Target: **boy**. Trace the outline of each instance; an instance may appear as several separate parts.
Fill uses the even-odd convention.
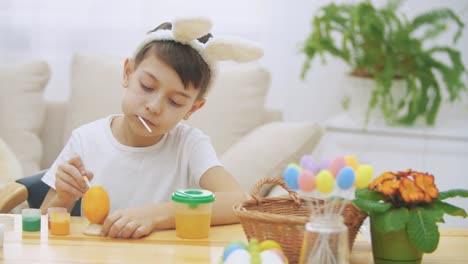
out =
[[[203,45],[211,36],[208,32],[211,27],[210,21],[202,19],[177,20],[174,24],[164,23],[149,34],[145,40],[140,44],[132,58],[125,60],[122,85],[126,90],[122,103],[123,115],[113,115],[82,126],[74,131],[70,139],[57,159],[42,180],[51,187],[41,207],[43,214],[50,207],[65,207],[70,210],[87,189],[83,176],[105,188],[111,200],[111,212],[103,224],[101,235],[116,238],[139,238],[159,229],[175,228],[174,214],[170,200],[171,193],[177,189],[195,185],[214,192],[216,196],[212,217],[212,225],[235,223],[239,221],[232,211],[232,205],[241,201],[245,198],[241,188],[234,178],[220,164],[208,137],[199,130],[180,123],[182,119],[186,120],[194,113],[203,107],[205,101],[204,97],[213,79],[213,61],[221,55],[225,60],[229,56],[241,61],[245,61],[259,58],[258,54],[235,53],[235,44],[231,45]]]

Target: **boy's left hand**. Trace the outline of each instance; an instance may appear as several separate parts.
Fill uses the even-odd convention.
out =
[[[101,236],[107,236],[113,238],[139,238],[147,235],[151,233],[154,229],[155,225],[154,221],[154,216],[151,215],[152,211],[145,208],[131,208],[127,209],[123,209],[119,210],[107,217],[102,227]]]

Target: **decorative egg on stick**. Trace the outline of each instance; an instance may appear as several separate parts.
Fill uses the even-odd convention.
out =
[[[100,235],[101,229],[105,219],[109,213],[110,209],[110,201],[109,197],[107,193],[103,187],[99,185],[95,185],[91,186],[89,182],[85,176],[84,178],[89,188],[86,192],[82,199],[82,207],[83,213],[90,223],[86,228],[83,234],[96,236]]]
[[[305,199],[310,210],[310,216],[311,222],[320,222],[320,228],[313,227],[310,231],[312,235],[306,233],[301,251],[301,259],[307,258],[307,263],[338,263],[334,251],[338,247],[333,243],[338,240],[329,238],[333,235],[334,230],[324,226],[324,223],[330,222],[341,217],[345,208],[350,202],[356,188],[366,188],[369,184],[373,176],[373,169],[371,165],[360,164],[355,156],[351,155],[338,157],[334,159],[321,159],[318,163],[309,155],[301,158],[299,168],[291,162],[284,171],[283,177],[286,184],[291,190],[298,190],[305,196],[311,196],[311,199]],[[264,255],[268,256],[272,253],[265,253]]]
[[[283,176],[286,184],[290,189],[300,191],[303,193],[324,201],[322,202],[315,202],[311,205],[311,217],[316,216],[333,217],[337,214],[341,214],[344,208],[348,203],[355,189],[366,188],[372,179],[374,171],[372,165],[363,164],[359,164],[358,159],[353,155],[342,156],[331,159],[322,159],[318,162],[310,155],[304,155],[300,160],[299,164],[295,163],[289,163],[284,172]],[[336,199],[338,195],[341,199]]]
[[[336,178],[341,169],[346,166],[346,162],[344,157],[337,157],[330,162],[328,170],[333,174],[333,176]]]
[[[288,261],[282,250],[281,246],[275,241],[271,240],[265,240],[260,242],[256,239],[252,238],[247,244],[242,242],[235,242],[228,245],[224,250],[223,254],[221,258],[220,263],[227,264],[288,264]]]
[[[301,166],[295,163],[291,163],[290,162],[284,171],[284,180],[290,189],[296,190],[299,189],[298,180],[299,177],[303,170]]]
[[[369,165],[360,165],[357,170],[356,173],[356,180],[355,184],[356,188],[361,189],[366,188],[370,183],[373,177],[374,171],[373,167]]]

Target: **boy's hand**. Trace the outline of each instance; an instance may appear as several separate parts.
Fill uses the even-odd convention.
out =
[[[90,172],[85,170],[84,164],[79,156],[75,156],[65,163],[59,165],[57,169],[55,183],[56,190],[58,198],[62,201],[67,204],[73,203],[81,197],[82,197],[88,188],[83,178],[85,175],[90,181],[93,177],[93,174]]]
[[[101,232],[101,236],[108,236],[114,238],[139,238],[145,236],[149,234],[153,231],[155,227],[154,214],[153,210],[148,210],[148,208],[143,207],[141,208],[134,208],[117,210],[116,212],[107,217],[103,225]]]

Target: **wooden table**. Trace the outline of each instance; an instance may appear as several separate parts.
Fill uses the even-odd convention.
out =
[[[87,220],[79,217],[72,217],[71,232],[69,236],[58,236],[50,235],[47,228],[47,219],[43,215],[42,222],[42,230],[38,232],[21,232],[21,215],[12,215],[15,221],[14,230],[5,232],[4,249],[0,249],[0,262],[7,263],[218,263],[224,247],[231,242],[246,240],[241,225],[234,225],[218,226],[211,229],[209,238],[192,240],[175,237],[175,231],[171,230],[155,232],[149,236],[142,239],[113,239],[102,237],[83,236],[82,232],[87,224]],[[423,263],[442,263],[440,264],[468,263],[468,229],[452,229],[442,228],[441,237],[438,249],[432,254],[424,254]],[[371,247],[364,237],[358,236],[351,255],[351,263],[372,263]]]

